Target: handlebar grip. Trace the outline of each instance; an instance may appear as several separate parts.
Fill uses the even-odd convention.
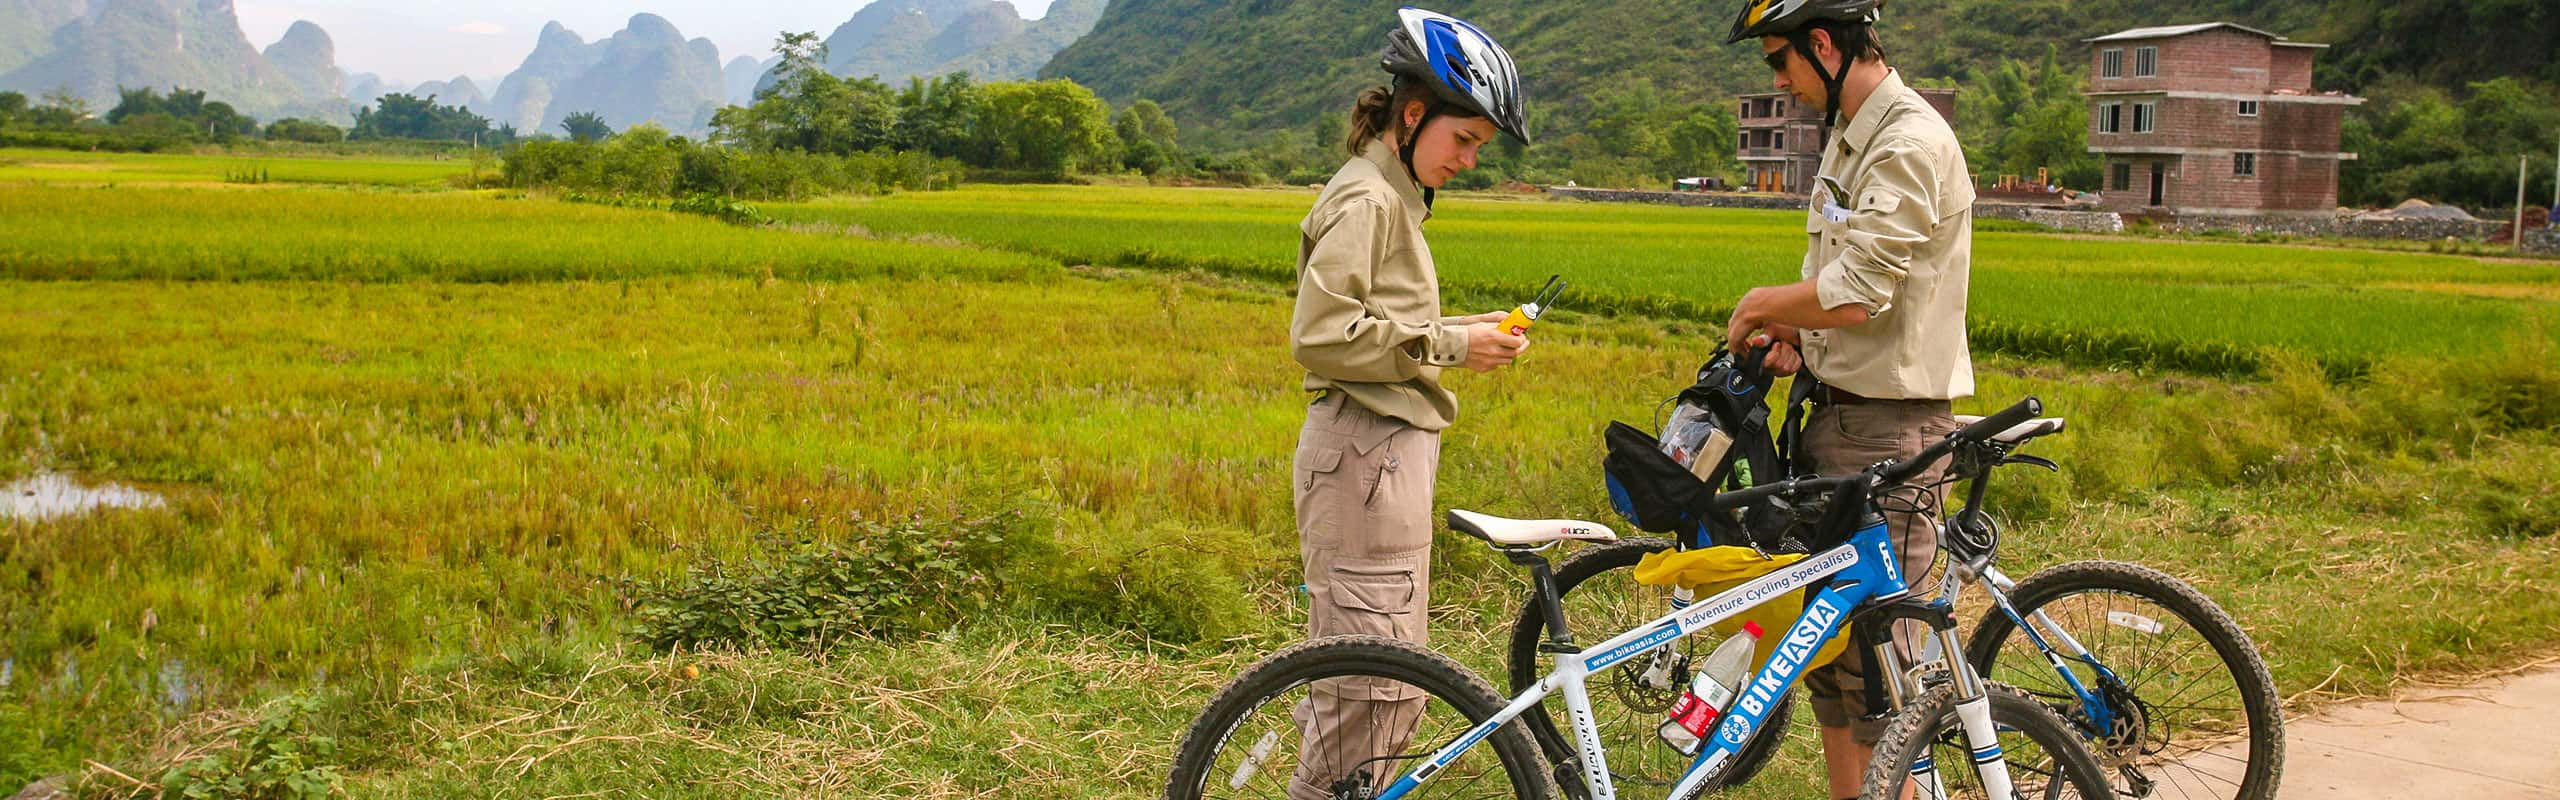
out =
[[[1980,420],[1957,432],[1954,437],[1967,441],[1984,441],[1998,434],[2040,416],[2043,410],[2039,398],[2029,396],[2008,408]]]

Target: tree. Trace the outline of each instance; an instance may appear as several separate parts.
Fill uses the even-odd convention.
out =
[[[1738,119],[1732,104],[1717,103],[1694,106],[1687,115],[1671,126],[1667,138],[1670,178],[1709,176],[1737,177],[1741,171],[1733,147],[1738,138]]]
[[[28,120],[35,128],[66,129],[75,127],[89,120],[92,114],[89,104],[75,94],[65,85],[42,95],[39,103],[27,113]]]
[[[983,94],[966,72],[945,75],[928,82],[921,78],[910,79],[909,87],[896,98],[896,120],[892,146],[900,150],[919,150],[943,157],[961,157],[968,152],[973,136],[972,128],[984,101]]]
[[[1582,155],[1632,159],[1646,165],[1658,165],[1669,155],[1665,134],[1674,118],[1665,113],[1675,109],[1664,101],[1656,87],[1648,80],[1638,79],[1632,83],[1601,92],[1595,100],[1597,112],[1585,129],[1597,151]]]
[[[488,120],[459,107],[435,105],[435,96],[420,98],[403,93],[392,93],[379,97],[376,107],[358,110],[356,122],[348,137],[352,139],[405,139],[471,141],[480,139],[490,132]]]
[[[287,118],[271,124],[266,128],[266,137],[271,140],[291,141],[309,143],[328,143],[340,141],[346,136],[342,129],[322,121]]]
[[[613,130],[600,115],[592,111],[584,111],[568,115],[563,121],[562,126],[574,142],[584,143],[597,141],[613,136]]]
[[[1086,88],[1064,78],[1030,82],[989,84],[986,88],[987,100],[975,125],[983,165],[1032,171],[1059,178],[1077,169],[1100,165],[1119,145],[1111,126],[1109,107]]]
[[[229,103],[206,100],[204,91],[173,89],[165,96],[148,87],[140,89],[119,89],[119,103],[103,117],[108,124],[128,133],[163,138],[179,138],[207,141],[225,141],[255,133],[257,125],[254,119],[239,113]]]
[[[27,115],[29,109],[27,99],[22,93],[11,91],[0,92],[0,126],[12,125]]]
[[[715,141],[753,151],[785,150],[842,155],[890,146],[897,121],[895,96],[885,85],[872,78],[844,79],[826,72],[823,63],[825,48],[812,33],[785,33],[776,46],[782,62],[775,68],[781,77],[749,106],[722,108],[711,119]]]
[[[1177,142],[1178,127],[1153,100],[1139,99],[1119,113],[1114,122],[1114,130],[1122,145],[1121,165],[1149,175],[1159,174],[1179,165],[1185,159]]]
[[[2342,122],[2341,147],[2359,157],[2340,166],[2340,199],[2349,204],[2388,206],[2413,197],[2478,209],[2511,207],[2517,155],[2544,156],[2550,131],[2560,127],[2560,90],[2528,81],[2504,78],[2470,83],[2463,96],[2405,78],[2383,80],[2366,90],[2367,105],[2350,111]],[[2547,186],[2543,159],[2534,158],[2531,181]]]

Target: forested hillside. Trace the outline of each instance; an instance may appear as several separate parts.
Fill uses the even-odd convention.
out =
[[[2037,165],[2094,182],[2095,162],[2084,157],[2086,38],[2134,27],[2200,21],[2233,21],[2303,41],[2332,43],[2320,56],[2317,88],[2376,94],[2351,125],[2350,140],[2378,149],[2348,168],[2347,188],[2377,202],[2400,186],[2446,184],[2466,193],[2475,176],[2417,179],[2387,174],[2419,166],[2442,173],[2463,159],[2502,153],[2511,182],[2515,151],[2550,153],[2511,142],[2539,115],[2532,109],[2504,110],[2509,98],[2543,109],[2560,104],[2560,64],[2550,43],[2560,34],[2560,14],[2550,4],[2495,0],[2343,0],[2339,2],[2198,0],[2171,10],[2134,0],[1954,0],[1892,4],[1885,13],[1885,41],[1893,61],[1914,81],[1961,87],[1958,124],[1979,169],[2030,173]],[[1525,177],[1652,178],[1716,170],[1712,151],[1681,159],[1675,128],[1697,136],[1730,129],[1729,97],[1769,85],[1751,44],[1722,44],[1734,4],[1593,0],[1568,4],[1522,0],[1452,0],[1433,7],[1477,21],[1510,47],[1530,85],[1532,126],[1542,143],[1510,161]],[[1373,60],[1396,4],[1342,0],[1117,0],[1089,34],[1059,54],[1041,74],[1074,79],[1116,104],[1149,98],[1214,147],[1273,140],[1302,149],[1319,145],[1358,88],[1383,82]],[[2521,124],[2471,125],[2464,140],[2434,143],[2427,154],[2389,150],[2391,139],[2437,109],[2482,106],[2489,116],[2516,117]],[[2485,91],[2474,83],[2510,79]]]

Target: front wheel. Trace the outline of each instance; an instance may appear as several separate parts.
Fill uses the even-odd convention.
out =
[[[1364,635],[1330,637],[1285,648],[1248,668],[1214,697],[1182,738],[1164,796],[1167,800],[1352,798],[1373,796],[1505,706],[1482,679],[1444,656],[1401,640]],[[1551,798],[1553,790],[1538,750],[1516,719],[1456,758],[1407,796],[1430,798]],[[1307,741],[1310,728],[1324,729],[1319,741]],[[1404,698],[1399,703],[1347,698]]]
[[[1879,742],[1864,779],[1862,797],[1872,800],[1910,797],[1919,800],[1991,797],[1962,726],[1954,686],[1939,686],[1896,712]],[[2105,773],[2076,731],[2039,702],[2004,686],[1986,683],[1990,720],[1997,734],[1999,759],[2005,764],[2016,798],[2050,800],[2111,800]]]
[[[1966,658],[1984,679],[2016,685],[2047,705],[2080,730],[2125,796],[2186,800],[2270,800],[2275,794],[2283,763],[2282,711],[2273,681],[2254,644],[2228,613],[2188,584],[2157,570],[2123,562],[2083,561],[2049,567],[2018,583],[2008,595],[2017,619],[1995,607],[1975,630]],[[2090,697],[2077,693],[2016,620],[2028,620]]]
[[[1663,646],[1646,655],[1589,676],[1586,685],[1619,798],[1646,800],[1664,797],[1693,761],[1660,741],[1656,733],[1692,677],[1694,670],[1721,640],[1703,632]],[[1554,576],[1567,627],[1585,648],[1671,611],[1669,587],[1638,584],[1632,569],[1645,555],[1674,547],[1669,538],[1639,537],[1585,547],[1558,564]],[[1753,737],[1706,785],[1709,791],[1746,782],[1764,767],[1790,728],[1794,705],[1791,694],[1782,697]],[[1543,611],[1534,595],[1523,607],[1513,629],[1508,661],[1510,688],[1515,694],[1527,690],[1541,677],[1549,659],[1539,649],[1547,634]],[[1551,749],[1552,758],[1563,759],[1575,752],[1570,731],[1560,730],[1544,712],[1523,715],[1537,739]]]

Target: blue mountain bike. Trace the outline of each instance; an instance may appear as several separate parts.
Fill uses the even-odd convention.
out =
[[[2029,420],[1955,447],[1948,481],[1971,480],[1966,505],[1948,517],[1940,539],[1946,560],[1936,598],[1954,598],[1970,585],[1988,602],[1963,651],[1970,667],[1985,679],[2018,687],[2065,719],[2085,739],[2123,797],[2187,800],[2268,800],[2274,796],[2283,766],[2282,704],[2258,649],[2230,615],[2194,587],[2155,569],[2116,561],[2079,561],[2050,567],[2014,581],[1995,564],[2001,532],[1983,502],[1993,470],[2009,464],[2056,469],[2053,463],[2016,450],[2065,427],[2059,418]],[[1672,606],[1667,587],[1638,585],[1630,570],[1644,555],[1678,546],[1671,538],[1641,537],[1585,547],[1557,565],[1556,592],[1532,597],[1515,622],[1508,665],[1514,690],[1535,682],[1551,617],[1586,626],[1612,626],[1653,616]],[[1601,737],[1618,748],[1647,741],[1712,643],[1684,642],[1590,678]],[[1686,766],[1669,754],[1633,750],[1638,755],[1610,762],[1624,794],[1662,798]],[[1750,743],[1722,783],[1748,781],[1783,739],[1768,735]],[[1541,715],[1529,719],[1533,736],[1551,749],[1561,747],[1562,734]],[[1783,703],[1773,716],[1783,719],[1790,711]]]
[[[1694,798],[1729,776],[1746,746],[1760,739],[1812,658],[1850,623],[1888,681],[1896,714],[1865,778],[1867,798],[1902,798],[1913,786],[1929,797],[2037,797],[2100,800],[2111,795],[2104,773],[2078,734],[2040,702],[1981,681],[1960,656],[1951,606],[1912,601],[1872,490],[1897,485],[1957,448],[2034,416],[2040,406],[2032,399],[1959,431],[1907,461],[1887,463],[1845,477],[1797,479],[1726,493],[1711,502],[1724,511],[1787,498],[1821,505],[1810,556],[1684,608],[1670,611],[1588,647],[1578,645],[1556,600],[1558,587],[1544,552],[1564,540],[1613,541],[1607,526],[1572,520],[1507,520],[1453,509],[1449,527],[1482,540],[1528,571],[1548,613],[1540,651],[1552,659],[1553,669],[1507,702],[1467,668],[1424,647],[1379,636],[1331,637],[1290,647],[1257,662],[1224,687],[1194,721],[1178,750],[1164,796],[1170,800],[1222,797],[1377,800],[1411,797],[1552,797],[1560,786],[1571,797],[1611,800],[1618,796],[1609,744],[1601,734],[1586,681],[1638,662],[1772,599],[1809,592],[1803,613],[1777,637],[1773,652],[1747,681],[1670,786],[1669,797]],[[1940,647],[1937,681],[1899,680],[1910,675],[1884,631],[1900,620],[1920,621],[1935,631]],[[1543,751],[1521,720],[1558,695],[1568,712],[1574,745],[1566,754]]]

